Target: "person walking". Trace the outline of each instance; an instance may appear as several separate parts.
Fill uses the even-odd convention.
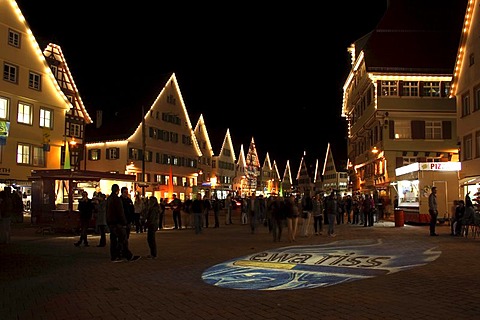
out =
[[[324,206],[324,200],[321,194],[317,194],[317,195],[313,197],[313,202],[312,204],[313,208],[312,213],[314,220],[313,222],[314,226],[315,235],[322,235],[322,228],[323,224],[322,222],[323,218]]]
[[[251,198],[247,200],[247,208],[250,221],[250,225],[251,233],[254,234],[256,230],[258,221],[259,221],[261,214],[261,203],[262,199],[257,198],[255,193],[253,192],[250,197]]]
[[[285,199],[285,209],[287,221],[288,234],[288,238],[289,242],[293,242],[296,241],[296,236],[298,223],[299,213],[299,209],[297,205],[296,200],[294,195],[291,195]]]
[[[364,218],[364,227],[368,227],[373,226],[373,208],[374,206],[372,197],[368,194],[365,194],[365,197],[362,203],[362,206]]]
[[[88,198],[88,194],[87,191],[82,191],[82,198],[78,202],[78,208],[80,219],[80,237],[79,241],[75,242],[74,245],[78,247],[83,243],[85,247],[89,247],[87,236],[89,225],[93,215],[94,206],[92,202],[92,199]]]
[[[336,235],[334,230],[334,226],[336,222],[337,214],[338,210],[337,203],[336,195],[334,191],[332,191],[330,195],[326,198],[325,203],[325,211],[328,217],[328,236],[333,237],[337,236]]]
[[[99,243],[96,247],[105,247],[106,245],[106,230],[107,226],[106,215],[106,195],[103,193],[98,193],[94,203],[95,209],[94,211],[95,213],[96,228],[100,234],[100,239]]]
[[[246,196],[241,199],[241,224],[248,224],[248,209]]]
[[[437,199],[437,195],[436,197],[437,191],[437,187],[433,186],[431,189],[431,193],[428,198],[428,202],[430,218],[430,223],[429,227],[430,231],[430,236],[437,236],[439,235],[435,232],[437,221],[438,212]]]
[[[126,229],[127,239],[129,238],[132,226],[135,222],[135,208],[132,200],[128,192],[128,188],[126,187],[122,187],[121,190],[121,198],[124,210],[125,215],[127,220],[127,224]]]
[[[172,209],[172,215],[174,223],[174,229],[182,229],[181,213],[182,205],[182,200],[178,199],[176,194],[173,194],[173,198],[170,202],[169,204]]]
[[[157,257],[156,232],[159,226],[160,207],[157,198],[154,196],[150,196],[148,199],[148,209],[146,209],[145,223],[147,230],[147,241],[150,251],[150,255],[145,256],[148,259],[156,259]]]
[[[272,228],[273,242],[279,242],[281,241],[283,226],[284,226],[286,217],[285,202],[284,198],[281,196],[275,196],[271,208]]]
[[[138,260],[142,257],[134,254],[129,250],[127,232],[127,220],[124,211],[124,207],[122,201],[119,196],[120,189],[118,184],[113,184],[111,188],[111,194],[108,196],[107,201],[106,210],[107,222],[110,232],[110,257],[112,262],[122,262],[124,258],[129,261],[134,261]]]
[[[192,202],[191,207],[191,211],[193,215],[194,222],[194,226],[195,234],[198,234],[202,232],[202,220],[203,222],[202,216],[204,213],[204,200],[202,200],[201,194],[197,193],[195,198]]]

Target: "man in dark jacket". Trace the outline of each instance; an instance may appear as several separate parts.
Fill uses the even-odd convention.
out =
[[[127,187],[122,187],[121,190],[121,197],[120,197],[122,201],[124,212],[127,222],[126,229],[126,233],[127,239],[129,239],[131,228],[135,221],[135,209],[134,204],[132,200],[129,196]]]
[[[124,207],[122,201],[118,195],[120,190],[118,184],[113,184],[111,189],[112,191],[107,200],[106,216],[110,231],[110,246],[111,262],[121,262],[123,257],[129,261],[135,261],[141,258],[139,256],[134,256],[128,247],[128,241],[126,227],[127,229],[127,220],[124,211]]]
[[[75,247],[79,247],[83,242],[85,247],[89,246],[87,237],[87,233],[90,222],[92,218],[94,206],[91,199],[88,198],[88,194],[86,191],[82,191],[82,198],[78,202],[78,209],[80,217],[80,226],[81,232],[79,241],[74,243]]]

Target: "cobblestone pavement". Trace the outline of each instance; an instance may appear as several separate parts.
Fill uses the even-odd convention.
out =
[[[228,319],[465,319],[478,318],[480,314],[480,238],[452,237],[449,225],[439,225],[437,229],[438,237],[430,237],[428,226],[413,226],[395,227],[392,221],[381,221],[370,228],[350,224],[336,225],[337,238],[326,237],[326,225],[322,236],[297,237],[296,243],[288,243],[285,231],[281,242],[274,242],[266,227],[260,226],[256,234],[251,234],[249,226],[240,224],[239,212],[235,212],[233,224],[226,226],[222,215],[220,228],[206,228],[197,236],[192,229],[175,230],[167,228],[156,233],[159,255],[158,259],[116,263],[110,262],[108,245],[102,249],[97,247],[99,236],[89,234],[90,247],[77,247],[73,245],[79,236],[70,234],[42,234],[29,224],[14,225],[11,243],[0,245],[0,319]],[[398,272],[324,287],[289,290],[238,290],[211,285],[202,280],[202,273],[211,266],[236,258],[267,250],[294,245],[328,245],[347,240],[360,242],[365,239],[376,239],[397,246],[400,252],[433,246],[442,253],[434,261]],[[145,233],[133,233],[130,238],[130,247],[133,253],[144,257],[149,254]]]

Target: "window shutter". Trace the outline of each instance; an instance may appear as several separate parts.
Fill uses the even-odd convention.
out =
[[[395,134],[394,121],[392,120],[388,120],[389,132],[389,138],[391,139],[395,139]]]
[[[442,138],[445,139],[451,139],[452,137],[452,126],[451,121],[443,121],[442,124]]]
[[[403,165],[403,157],[396,157],[396,168],[402,167]]]
[[[412,139],[425,139],[425,122],[421,120],[412,120],[411,124],[412,134]]]

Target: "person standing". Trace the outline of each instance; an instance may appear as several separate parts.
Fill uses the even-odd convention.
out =
[[[373,226],[373,206],[374,206],[372,197],[368,194],[365,194],[365,197],[362,203],[362,206],[364,218],[364,227],[368,227]]]
[[[191,210],[193,215],[194,223],[195,234],[198,234],[202,232],[202,216],[204,212],[204,200],[202,200],[201,194],[197,193],[195,198],[192,202],[191,206]]]
[[[273,242],[280,242],[281,240],[282,232],[286,217],[285,202],[284,198],[281,196],[274,197],[273,202],[271,208],[272,228]]]
[[[135,223],[135,208],[132,200],[128,192],[128,188],[126,187],[122,187],[121,190],[121,198],[124,210],[125,215],[127,220],[127,224],[126,229],[127,239],[129,238],[131,230],[132,225]]]
[[[96,247],[105,247],[106,245],[106,230],[107,226],[106,217],[106,195],[103,193],[98,193],[97,196],[95,205],[95,209],[96,227],[100,234],[100,239],[99,243]]]
[[[209,213],[211,208],[211,204],[210,199],[206,196],[208,195],[204,195],[203,200],[203,212],[204,216],[205,228],[208,228],[209,224]]]
[[[313,197],[313,209],[312,213],[314,220],[314,227],[315,235],[321,235],[322,233],[322,229],[323,223],[322,225],[324,206],[324,202],[323,198],[321,194],[317,194],[317,195]]]
[[[231,194],[228,194],[225,200],[226,216],[226,218],[225,225],[232,224],[232,216],[231,218],[232,212],[232,198]]]
[[[4,190],[0,192],[0,212],[1,216],[0,237],[0,243],[4,244],[6,243],[10,243],[11,235],[11,218],[13,214],[13,203],[11,195],[11,188],[7,186]]]
[[[219,228],[219,216],[220,206],[220,202],[216,195],[215,196],[212,204],[214,213],[214,228]]]
[[[79,241],[74,243],[75,246],[78,247],[83,243],[85,247],[89,247],[87,236],[89,225],[92,218],[94,206],[92,202],[92,199],[88,198],[88,194],[87,191],[82,191],[82,198],[78,202],[78,208],[80,219],[80,237]]]
[[[174,229],[182,229],[181,214],[182,203],[180,199],[178,199],[176,194],[173,194],[173,198],[171,202],[170,200],[169,206],[170,205],[172,209],[172,213],[174,224]]]
[[[157,257],[156,232],[159,226],[160,207],[157,198],[154,196],[150,196],[148,199],[148,208],[146,211],[145,222],[147,230],[147,242],[149,247],[150,253],[146,258],[149,259],[156,259]]]
[[[325,211],[328,217],[328,236],[333,237],[337,236],[336,235],[334,231],[334,226],[336,221],[338,209],[337,204],[336,196],[334,191],[332,191],[330,195],[326,198],[325,203]]]
[[[308,232],[311,225],[311,219],[313,208],[313,202],[309,192],[307,191],[301,201],[302,211],[302,220],[303,222],[301,230],[301,235],[304,237],[308,237]]]
[[[431,218],[430,221],[430,227],[429,225],[430,232],[430,236],[438,236],[438,235],[435,231],[437,220],[438,213],[437,200],[437,195],[436,197],[437,191],[437,187],[433,186],[431,189],[431,193],[428,198],[429,213]]]
[[[250,225],[251,233],[254,234],[256,230],[257,226],[257,223],[261,214],[261,203],[262,199],[257,198],[255,192],[253,192],[250,197],[251,198],[247,200],[247,207],[250,221]]]
[[[136,233],[143,233],[144,229],[144,225],[143,224],[145,217],[143,217],[145,207],[145,203],[139,192],[135,192],[134,205],[134,220]]]
[[[164,227],[165,210],[166,208],[167,203],[166,198],[161,198],[160,201],[160,208],[159,225],[159,229],[163,229]]]
[[[132,254],[128,247],[128,240],[126,230],[127,226],[127,222],[122,201],[119,196],[120,189],[118,184],[113,184],[111,188],[111,193],[107,199],[106,211],[107,221],[110,231],[110,254],[112,262],[122,262],[124,258],[129,261],[135,261],[141,258],[140,256]]]
[[[248,221],[247,200],[244,196],[241,200],[241,223],[244,224],[248,224]]]

